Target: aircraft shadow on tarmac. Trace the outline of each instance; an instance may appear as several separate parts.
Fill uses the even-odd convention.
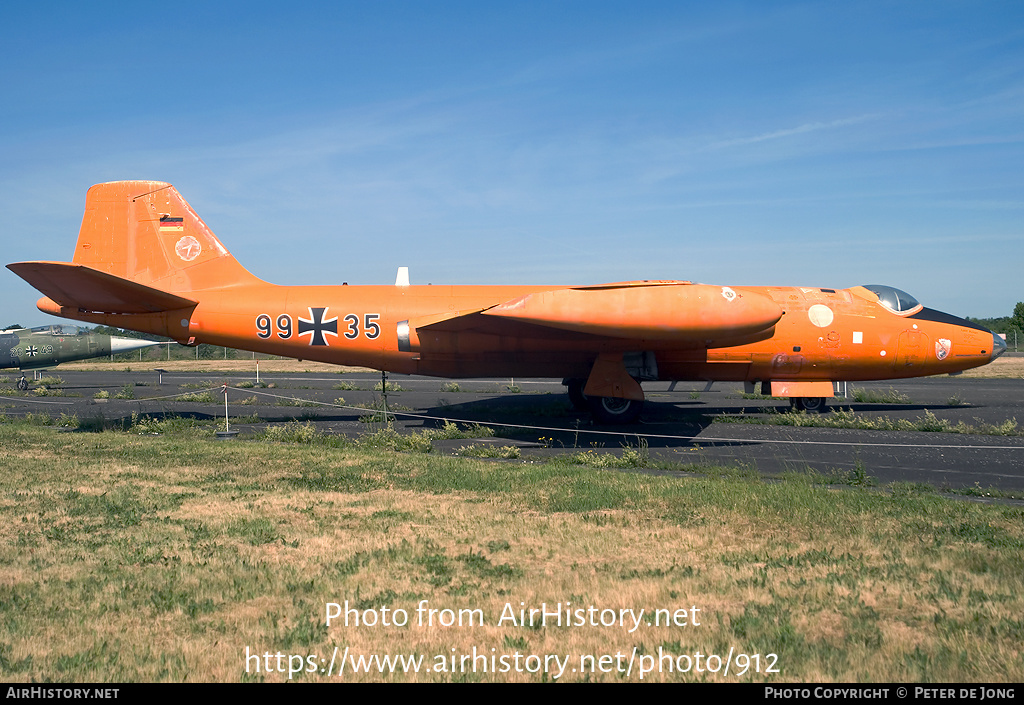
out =
[[[423,422],[423,428],[440,428],[447,419],[496,425],[494,429],[497,436],[524,441],[542,442],[550,446],[589,447],[594,443],[606,446],[637,445],[642,437],[650,448],[686,445],[714,422],[713,414],[721,411],[706,408],[681,410],[675,404],[646,401],[644,412],[637,423],[622,425],[603,425],[594,423],[588,412],[574,410],[566,397],[524,395],[459,403],[425,409],[421,412],[433,418]],[[736,445],[743,444],[729,441],[716,442],[710,441],[701,445]]]
[[[636,445],[642,436],[650,448],[667,448],[694,443],[705,446],[759,445],[756,439],[729,441],[698,438],[721,415],[758,415],[766,413],[792,413],[789,405],[775,400],[746,400],[740,404],[711,404],[697,400],[662,402],[648,399],[638,422],[621,426],[602,425],[593,423],[588,413],[574,410],[566,398],[555,396],[513,396],[432,407],[419,412],[436,419],[424,420],[422,426],[426,428],[439,428],[448,419],[497,424],[495,431],[498,436],[524,440],[544,439],[547,443],[589,446],[594,441],[612,444]],[[971,409],[972,405],[920,404],[888,404],[837,400],[822,413],[826,415],[838,410],[899,415],[946,409]]]
[[[722,415],[757,415],[765,413],[790,413],[789,406],[776,400],[741,400],[731,404],[710,404],[701,400],[647,401],[638,423],[619,426],[594,424],[589,413],[573,409],[567,398],[560,395],[511,395],[411,410],[406,417],[398,405],[398,426],[413,430],[442,427],[446,421],[453,420],[466,424],[479,423],[493,425],[496,437],[557,447],[598,447],[636,446],[643,440],[650,449],[696,445],[711,447],[760,445],[763,441],[701,439],[700,435]],[[338,424],[352,425],[375,413],[373,409],[340,409],[328,407],[275,408],[272,412],[264,407],[259,409],[259,424],[240,423],[241,428],[291,422],[310,423],[331,427]],[[948,408],[969,409],[970,405],[942,405],[861,403],[837,400],[824,414],[840,409],[858,412],[907,413]],[[159,421],[174,418],[200,421],[223,420],[221,413],[179,408],[172,411],[146,411],[145,415]],[[103,419],[106,426],[129,428],[137,417],[126,414]],[[366,432],[372,431],[371,425],[365,425]],[[87,423],[81,430],[90,430]]]

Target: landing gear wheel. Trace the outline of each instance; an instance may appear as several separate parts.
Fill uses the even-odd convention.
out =
[[[591,410],[595,420],[602,424],[628,424],[636,420],[642,409],[643,401],[611,397],[597,397],[590,400]]]
[[[29,386],[28,380],[24,377],[21,377],[17,383],[17,388],[22,391],[27,391]]]
[[[827,407],[827,401],[825,397],[796,397],[791,399],[791,405],[797,409],[810,413],[823,413]]]
[[[578,411],[584,411],[590,409],[590,404],[588,399],[583,393],[583,389],[586,383],[585,379],[574,378],[566,381],[567,392],[571,403],[574,409]]]

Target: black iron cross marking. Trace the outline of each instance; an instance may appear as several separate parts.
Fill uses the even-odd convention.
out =
[[[33,357],[37,355],[38,349],[33,345],[25,347],[25,351],[28,356]]]
[[[309,307],[310,319],[298,318],[298,335],[311,334],[309,345],[314,346],[330,346],[323,335],[327,334],[337,337],[337,316],[325,321],[323,317],[328,307],[314,308]]]

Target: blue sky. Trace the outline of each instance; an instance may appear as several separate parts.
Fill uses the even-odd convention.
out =
[[[325,2],[321,3],[4,3],[0,8],[0,195],[5,261],[70,259],[90,184],[132,178],[171,181],[238,259],[257,276],[280,284],[393,284],[397,266],[410,266],[412,283],[585,284],[648,278],[687,279],[709,283],[827,286],[885,283],[907,290],[930,307],[978,317],[1008,315],[1024,294],[1024,8],[1021,2],[715,2]],[[36,291],[3,269],[0,324],[53,321],[35,309]]]

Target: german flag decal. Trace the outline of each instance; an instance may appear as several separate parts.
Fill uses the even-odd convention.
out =
[[[162,232],[183,232],[184,229],[182,217],[174,217],[167,215],[165,215],[160,217],[160,223],[159,230]]]

